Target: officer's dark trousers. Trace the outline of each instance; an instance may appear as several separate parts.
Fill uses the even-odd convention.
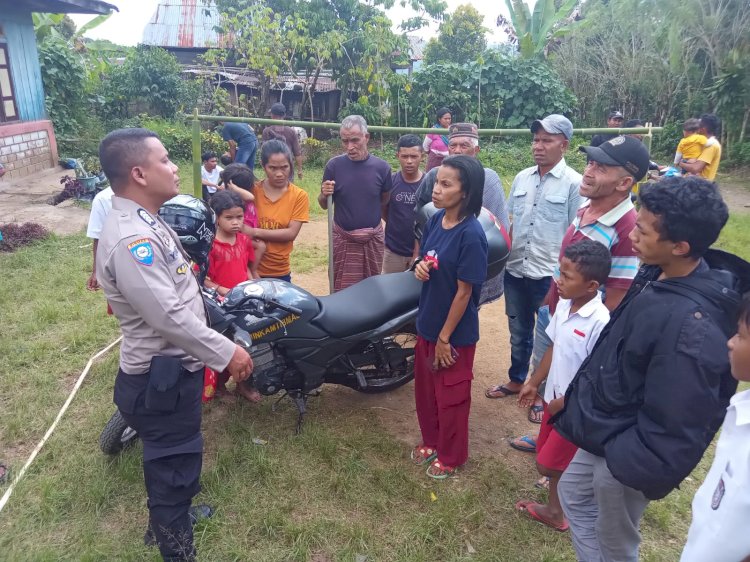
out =
[[[174,411],[165,413],[148,409],[144,404],[149,375],[129,375],[119,371],[115,384],[114,401],[128,425],[137,431],[143,443],[144,453],[143,467],[151,525],[164,561],[194,560],[195,552],[189,510],[192,498],[200,491],[199,477],[201,472],[203,443],[200,431],[201,419],[201,395],[203,383],[203,369],[192,373],[184,370],[179,380],[179,398]]]

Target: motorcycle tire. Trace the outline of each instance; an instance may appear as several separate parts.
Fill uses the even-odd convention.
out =
[[[137,432],[130,427],[117,409],[100,434],[99,445],[102,452],[108,455],[114,455],[118,454],[133,444],[137,440],[138,436]]]
[[[413,355],[405,360],[406,364],[403,370],[399,370],[396,374],[387,373],[383,373],[384,378],[367,377],[367,386],[354,388],[359,392],[367,394],[375,394],[387,392],[394,390],[410,382],[414,377],[414,358]],[[414,324],[404,328],[400,331],[390,336],[394,341],[394,344],[402,348],[405,344],[413,347],[416,343],[416,330]],[[398,343],[398,338],[405,338],[405,343]]]

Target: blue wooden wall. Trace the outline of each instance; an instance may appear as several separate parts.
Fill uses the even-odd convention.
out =
[[[13,7],[4,3],[0,21],[0,41],[6,41],[10,59],[10,66],[17,106],[19,117],[24,121],[47,119],[45,107],[45,99],[34,30],[30,11],[22,7]]]

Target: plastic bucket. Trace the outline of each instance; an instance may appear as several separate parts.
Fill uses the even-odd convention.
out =
[[[79,178],[84,194],[93,193],[96,189],[96,185],[98,181],[97,176],[91,176],[83,178]]]

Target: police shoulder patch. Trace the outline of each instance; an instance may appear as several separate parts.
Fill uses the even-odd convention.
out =
[[[150,240],[146,238],[142,238],[128,244],[128,250],[137,262],[147,266],[152,266],[154,259],[154,251]]]
[[[189,267],[187,263],[182,263],[181,265],[177,267],[176,272],[176,273],[180,275],[184,275],[188,272]]]
[[[138,216],[147,224],[152,227],[156,225],[156,220],[144,209],[140,207],[137,211]]]

